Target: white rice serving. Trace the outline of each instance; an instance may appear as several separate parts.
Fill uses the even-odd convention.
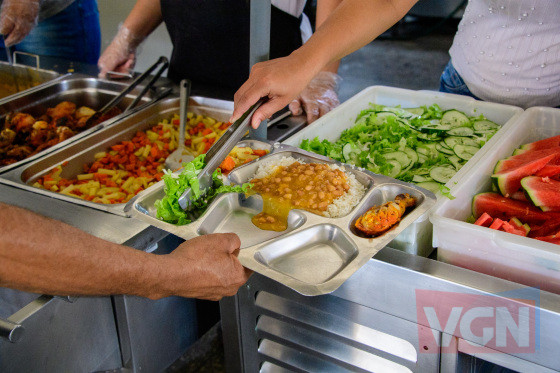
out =
[[[329,167],[334,170],[340,170],[346,175],[348,184],[350,188],[346,193],[336,199],[327,207],[327,211],[322,214],[326,217],[335,218],[342,217],[350,213],[352,209],[356,206],[363,197],[365,193],[366,189],[355,177],[352,173],[347,173],[343,167],[332,164],[328,164]],[[271,159],[259,162],[259,166],[255,174],[252,179],[259,179],[267,177],[277,171],[280,166],[285,168],[296,162],[304,164],[307,163],[292,157],[283,157],[279,159]]]

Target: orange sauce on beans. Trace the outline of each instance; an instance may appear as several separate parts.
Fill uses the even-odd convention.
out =
[[[331,203],[350,189],[346,175],[343,171],[331,168],[325,164],[303,164],[298,161],[286,167],[280,167],[272,174],[264,178],[250,180],[253,186],[248,195],[259,194],[263,197],[263,211],[252,218],[253,224],[264,230],[283,231],[287,229],[289,212],[293,209],[303,209],[322,216]]]

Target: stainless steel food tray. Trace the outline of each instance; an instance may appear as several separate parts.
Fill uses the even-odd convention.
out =
[[[336,164],[345,168],[346,172],[354,174],[357,180],[365,186],[367,191],[362,199],[347,216],[336,218],[327,218],[302,210],[292,210],[288,218],[288,229],[283,232],[266,231],[253,226],[251,217],[262,210],[262,198],[257,195],[246,198],[243,194],[231,193],[218,196],[198,219],[187,225],[179,226],[166,223],[156,218],[155,201],[164,197],[164,184],[160,182],[142,192],[127,204],[125,211],[130,212],[132,216],[164,230],[186,239],[206,234],[232,232],[237,233],[242,241],[239,259],[244,266],[275,280],[305,295],[313,296],[329,293],[336,289],[375,254],[424,213],[436,202],[433,193],[413,185],[344,164],[284,144],[274,144],[270,154],[232,171],[227,178],[232,183],[237,184],[250,181],[261,161],[290,156],[307,163],[325,163]],[[394,199],[399,193],[408,193],[417,199],[417,206],[406,215],[400,223],[388,232],[376,238],[364,238],[352,227],[356,219],[372,206]]]
[[[36,87],[44,83],[60,77],[60,74],[54,71],[37,68],[16,64],[11,65],[6,62],[0,61],[0,81],[4,87],[0,91],[0,100],[9,97],[22,94],[26,90]],[[17,87],[14,79],[14,78],[17,79]],[[6,86],[11,89],[5,89]]]
[[[0,101],[0,129],[3,125],[5,116],[12,112],[24,112],[37,117],[45,113],[48,107],[53,107],[65,100],[71,101],[78,106],[87,106],[95,110],[101,109],[107,103],[121,92],[128,85],[124,83],[98,79],[79,74],[73,74],[59,80],[55,80],[30,90],[22,94]],[[0,168],[0,173],[13,169],[56,150],[91,134],[109,124],[125,117],[131,113],[124,113],[77,134],[70,138],[21,161]],[[142,87],[138,87],[125,97],[118,106],[123,111],[141,91]],[[149,91],[138,105],[150,104],[153,94]]]
[[[68,162],[63,168],[61,176],[65,178],[72,178],[79,174],[83,173],[83,164],[94,162],[94,154],[105,151],[111,146],[121,141],[130,140],[134,137],[137,131],[145,131],[164,119],[168,119],[179,112],[179,98],[169,98],[155,103],[126,117],[112,123],[104,128],[65,147],[59,149],[41,158],[0,175],[0,182],[54,198],[86,206],[126,217],[124,210],[125,204],[116,204],[110,205],[92,202],[31,186],[37,179],[55,167],[63,163]],[[189,104],[189,111],[199,114],[210,116],[221,121],[227,121],[232,114],[233,102],[197,97],[191,97]]]

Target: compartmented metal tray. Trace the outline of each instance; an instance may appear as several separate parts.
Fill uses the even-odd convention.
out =
[[[232,232],[237,233],[242,241],[239,259],[244,266],[275,280],[305,295],[313,296],[330,293],[336,289],[375,254],[431,207],[436,201],[434,194],[416,186],[350,166],[294,147],[277,143],[272,145],[270,154],[232,171],[228,176],[230,182],[237,184],[251,180],[261,161],[290,156],[306,163],[318,163],[337,164],[356,177],[366,188],[366,194],[347,216],[336,218],[327,218],[302,210],[293,210],[289,213],[287,230],[280,232],[261,230],[252,224],[251,217],[262,210],[262,198],[257,195],[246,198],[243,194],[231,193],[218,196],[201,216],[190,224],[180,227],[157,219],[154,202],[164,196],[164,184],[160,182],[140,193],[128,203],[125,211],[130,212],[132,216],[164,230],[186,239],[206,234]],[[365,238],[353,228],[355,220],[371,207],[393,199],[400,193],[408,193],[417,200],[417,205],[392,229],[377,238]]]
[[[95,110],[99,109],[122,91],[128,85],[122,82],[117,82],[98,79],[79,74],[75,74],[45,84],[20,95],[0,101],[0,124],[4,122],[6,115],[13,112],[24,112],[36,117],[43,115],[49,107],[53,107],[63,101],[70,101],[79,106],[87,106]],[[63,147],[129,115],[131,112],[121,114],[98,125],[77,134],[70,138],[21,161],[8,165],[0,167],[0,173],[13,169]],[[129,104],[137,97],[143,87],[138,87],[121,101],[118,107],[124,111]],[[153,94],[149,91],[139,104],[138,109],[143,105],[148,104],[152,101]]]
[[[169,98],[152,104],[137,112],[113,122],[87,137],[82,138],[65,147],[61,147],[41,158],[0,175],[0,182],[54,198],[125,216],[124,210],[125,204],[116,204],[110,205],[92,202],[31,186],[38,178],[60,164],[68,162],[63,168],[61,176],[65,178],[73,178],[77,175],[83,173],[83,164],[94,162],[94,154],[105,151],[111,146],[119,142],[132,139],[138,131],[144,131],[155,125],[161,120],[170,118],[174,114],[179,113],[179,98]],[[222,121],[227,121],[232,113],[233,102],[197,97],[192,97],[189,102],[189,110],[195,113],[209,116]]]
[[[11,65],[6,62],[0,61],[0,99],[15,95],[24,91],[60,77],[60,74],[54,71],[37,68],[16,64]],[[15,79],[17,80],[17,85]]]

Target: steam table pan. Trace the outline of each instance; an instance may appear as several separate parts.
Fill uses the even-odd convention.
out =
[[[128,84],[121,82],[109,81],[78,74],[74,74],[54,80],[20,94],[0,101],[0,130],[3,126],[4,118],[9,114],[15,112],[22,112],[27,113],[37,118],[47,112],[47,108],[51,108],[63,101],[72,101],[77,107],[85,106],[98,110],[121,92]],[[40,158],[77,140],[83,138],[107,125],[125,117],[131,112],[121,114],[95,126],[79,133],[32,156],[12,164],[0,167],[0,173],[13,169],[31,161]],[[137,97],[143,87],[137,87],[119,103],[117,107],[124,111],[129,104]],[[148,92],[138,105],[151,103],[152,93]]]
[[[287,230],[280,232],[261,230],[252,224],[251,217],[262,210],[262,198],[257,195],[246,198],[244,194],[230,193],[217,196],[200,217],[188,225],[178,226],[164,222],[156,218],[155,201],[164,197],[164,183],[160,182],[143,191],[127,204],[125,211],[130,212],[132,216],[185,239],[213,233],[235,232],[239,235],[241,242],[239,260],[246,267],[283,284],[302,294],[310,296],[326,294],[334,291],[373,256],[432,206],[436,200],[434,194],[424,189],[382,175],[378,175],[293,147],[276,143],[270,153],[257,160],[233,170],[227,177],[232,184],[239,184],[251,180],[261,162],[290,156],[305,163],[318,163],[337,164],[356,177],[366,188],[365,195],[347,216],[336,218],[327,218],[302,210],[293,210],[289,213]],[[355,220],[371,207],[393,199],[400,193],[409,193],[418,203],[394,228],[377,238],[364,238],[353,227]]]
[[[32,186],[36,180],[57,166],[63,164],[61,176],[65,178],[73,178],[77,175],[83,173],[83,164],[94,162],[96,153],[104,151],[121,141],[131,140],[137,132],[147,130],[163,119],[168,119],[179,112],[179,98],[169,98],[157,102],[124,118],[114,122],[102,129],[68,145],[50,153],[39,159],[4,173],[0,175],[0,183],[6,184],[54,198],[123,216],[125,204],[105,204],[88,201]],[[210,116],[221,121],[228,120],[232,111],[232,102],[199,97],[191,97],[188,110],[198,114]],[[270,147],[268,143],[263,143],[264,148]]]

